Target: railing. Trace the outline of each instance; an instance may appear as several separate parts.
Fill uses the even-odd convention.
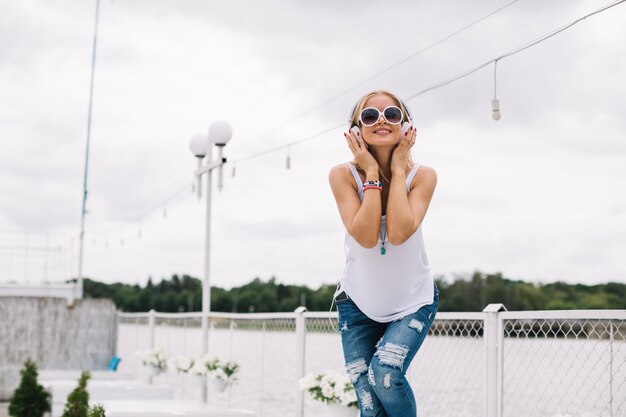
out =
[[[498,305],[490,305],[481,313],[438,313],[427,338],[408,371],[407,376],[413,388],[421,416],[514,417],[520,416],[626,417],[626,311],[604,310],[506,312]],[[241,364],[240,380],[225,394],[209,393],[210,402],[220,405],[252,409],[262,416],[308,416],[320,415],[315,405],[304,402],[297,386],[298,379],[308,372],[343,368],[343,362],[336,313],[305,312],[299,309],[294,313],[245,314],[210,313],[209,351],[221,357],[235,360]],[[123,370],[140,369],[133,355],[135,351],[161,347],[171,355],[199,356],[201,347],[200,313],[119,313],[117,353],[123,358]],[[188,398],[199,398],[199,386],[171,375],[168,382],[182,385],[179,395]]]

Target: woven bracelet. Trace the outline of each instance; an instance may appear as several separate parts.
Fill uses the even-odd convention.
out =
[[[384,184],[383,181],[377,180],[368,180],[363,183],[363,186],[372,186],[383,187]]]
[[[367,186],[363,186],[362,191],[364,191],[370,189],[377,189],[381,191],[382,191],[382,187],[373,185],[365,185]]]

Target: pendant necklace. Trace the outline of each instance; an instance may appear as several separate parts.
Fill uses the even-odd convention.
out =
[[[385,232],[383,235],[382,230],[382,226],[381,224],[381,229],[379,233],[380,233],[381,241],[380,254],[385,256],[386,252],[385,244],[386,236],[386,225],[385,228]],[[379,172],[385,181],[386,184],[390,184],[390,182],[385,176],[379,168]]]
[[[386,225],[385,228],[385,232],[383,235],[382,230],[382,225],[381,228],[380,234],[381,240],[380,254],[385,256],[386,252],[385,244],[386,232]]]

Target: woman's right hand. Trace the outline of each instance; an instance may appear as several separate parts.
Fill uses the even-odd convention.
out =
[[[354,156],[354,159],[358,167],[368,173],[376,173],[376,177],[378,177],[378,173],[379,167],[377,162],[371,153],[367,149],[361,134],[359,134],[357,138],[351,130],[346,133],[344,133],[349,147]]]

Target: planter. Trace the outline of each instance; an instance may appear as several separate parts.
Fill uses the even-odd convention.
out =
[[[209,386],[212,391],[217,392],[222,392],[226,389],[227,385],[227,383],[223,380],[214,378],[210,378],[212,379],[209,379]]]

